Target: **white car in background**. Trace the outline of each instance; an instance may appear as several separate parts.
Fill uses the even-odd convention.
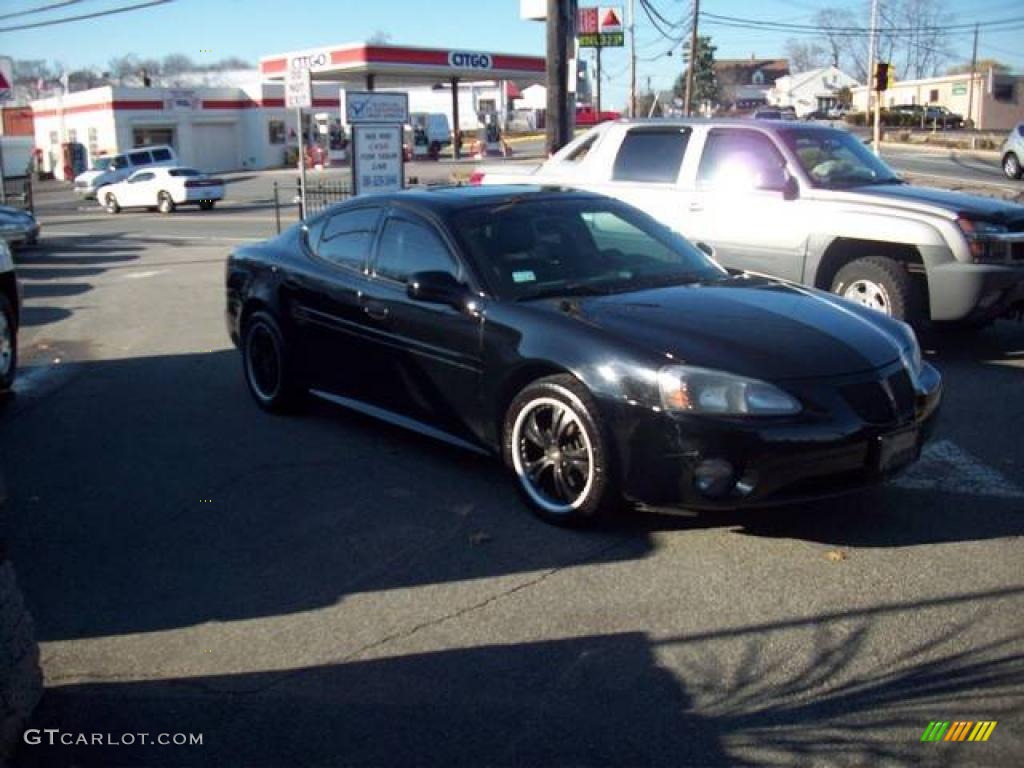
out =
[[[224,197],[224,185],[222,179],[210,177],[193,168],[177,166],[173,167],[151,167],[138,170],[123,181],[103,187],[97,197],[99,203],[110,213],[118,213],[121,209],[137,207],[158,209],[161,213],[170,214],[180,205],[196,205],[203,210],[209,210]]]

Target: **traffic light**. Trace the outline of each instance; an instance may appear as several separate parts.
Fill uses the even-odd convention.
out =
[[[874,89],[877,93],[886,91],[889,85],[889,63],[883,62],[877,62],[874,77]]]

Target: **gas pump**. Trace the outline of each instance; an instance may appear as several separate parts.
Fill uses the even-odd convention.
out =
[[[482,127],[479,131],[476,146],[476,157],[497,156],[507,156],[511,153],[508,145],[503,139],[498,121],[498,116],[494,113],[486,113],[481,116]]]
[[[313,117],[312,134],[309,138],[307,149],[307,163],[309,167],[319,168],[343,164],[348,158],[348,140],[339,118],[329,113],[315,113]]]

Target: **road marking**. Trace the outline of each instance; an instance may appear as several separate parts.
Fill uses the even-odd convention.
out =
[[[166,270],[152,270],[148,271],[134,272],[121,275],[122,279],[142,279],[162,274],[168,271]]]
[[[894,487],[912,490],[920,490],[1009,499],[1024,499],[1024,490],[996,470],[961,449],[953,441],[943,440],[928,445],[924,448],[919,462],[888,484]]]

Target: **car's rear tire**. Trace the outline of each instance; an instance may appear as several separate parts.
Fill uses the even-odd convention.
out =
[[[209,200],[207,201],[202,201],[199,203],[199,207],[201,210],[208,211],[213,209],[215,205],[215,201]]]
[[[909,323],[920,322],[923,312],[919,287],[904,266],[895,260],[884,257],[871,256],[854,260],[842,267],[835,276],[831,289],[833,293]]]
[[[107,192],[104,197],[104,202],[106,211],[111,214],[116,214],[120,212],[121,208],[114,194]]]
[[[170,194],[165,191],[159,192],[157,197],[158,203],[157,209],[162,214],[170,214],[174,212],[176,208],[176,206]]]
[[[17,325],[13,307],[7,296],[0,295],[0,392],[7,392],[13,385],[16,373],[17,363]]]
[[[1002,165],[1004,173],[1009,179],[1017,180],[1021,178],[1023,172],[1020,160],[1014,152],[1008,152],[1003,158]]]
[[[525,387],[513,400],[506,413],[503,432],[503,455],[506,463],[517,476],[520,491],[535,513],[546,521],[560,525],[579,525],[588,523],[614,510],[619,497],[615,486],[605,428],[601,422],[596,404],[587,389],[571,375],[559,375],[541,379]]]
[[[243,327],[241,345],[244,375],[251,394],[261,408],[267,411],[279,413],[293,411],[305,398],[305,388],[301,385],[293,352],[276,320],[269,312],[257,311],[247,318]]]

